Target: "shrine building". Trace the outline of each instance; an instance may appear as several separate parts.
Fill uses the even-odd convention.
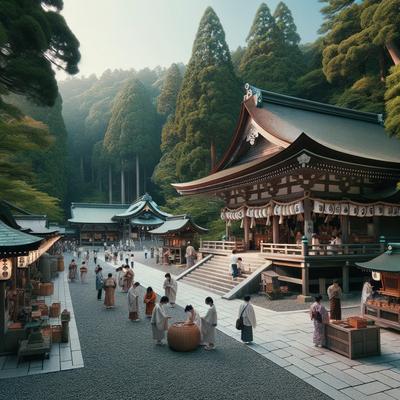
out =
[[[243,101],[236,130],[229,146],[216,168],[206,177],[189,182],[173,184],[174,188],[182,195],[218,196],[226,203],[220,217],[226,222],[227,239],[223,244],[215,242],[203,243],[201,251],[212,253],[214,249],[235,249],[258,252],[266,259],[273,261],[273,267],[282,281],[301,286],[303,295],[324,291],[329,279],[340,278],[345,292],[352,283],[359,285],[360,278],[354,263],[368,260],[381,253],[387,240],[394,241],[399,234],[400,212],[400,193],[397,185],[400,179],[400,140],[388,136],[384,128],[382,115],[343,108],[270,92],[246,85],[246,94]],[[234,227],[243,234],[234,236],[232,232]]]

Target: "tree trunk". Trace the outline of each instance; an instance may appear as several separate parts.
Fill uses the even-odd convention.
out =
[[[136,198],[138,199],[140,195],[140,179],[139,154],[136,154]]]
[[[386,77],[387,73],[387,69],[385,59],[384,51],[381,51],[379,55],[380,74],[380,80],[383,82],[385,82]]]
[[[143,192],[146,193],[147,191],[146,173],[146,170],[144,166],[143,169]]]
[[[397,65],[400,63],[400,50],[394,42],[388,42],[387,44],[386,42],[386,47],[392,59],[394,64]]]
[[[121,204],[125,204],[125,175],[124,164],[122,161],[121,166]]]
[[[97,177],[99,186],[99,190],[101,194],[103,190],[103,172],[104,171],[100,170],[99,169]]]
[[[84,182],[85,178],[84,180],[84,162],[83,155],[81,155],[80,160],[80,173],[82,182]]]
[[[216,148],[215,143],[212,139],[210,147],[211,166],[211,171],[214,171],[214,169],[216,165]]]
[[[111,165],[109,165],[108,172],[108,178],[109,196],[109,203],[112,204],[112,170]]]

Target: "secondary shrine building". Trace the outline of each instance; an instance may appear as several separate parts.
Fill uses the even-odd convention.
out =
[[[383,251],[384,239],[394,241],[400,234],[400,196],[397,184],[400,179],[400,140],[387,136],[381,115],[357,111],[265,91],[246,85],[247,92],[243,100],[238,124],[230,145],[217,166],[209,176],[190,182],[173,184],[181,195],[214,195],[223,199],[226,205],[221,211],[221,217],[226,223],[229,243],[204,242],[202,250],[233,247],[259,251],[267,259],[274,260],[274,269],[279,273],[281,281],[301,285],[303,294],[308,295],[310,288],[315,292],[325,290],[326,279],[340,278],[346,292],[352,282],[359,284],[354,262],[371,258]],[[240,225],[241,238],[232,236],[233,228],[237,231]]]

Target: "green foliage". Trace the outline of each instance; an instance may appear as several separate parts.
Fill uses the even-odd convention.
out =
[[[395,66],[391,68],[390,74],[387,78],[386,83],[387,88],[385,94],[386,108],[386,112],[387,116],[385,122],[385,126],[389,133],[396,136],[400,139],[400,64]]]
[[[157,112],[165,117],[167,117],[174,114],[178,95],[182,82],[182,76],[177,64],[173,63],[168,70],[162,87],[161,92],[157,100]]]
[[[62,1],[25,1],[3,0],[0,3],[0,83],[10,92],[23,95],[37,103],[49,106],[53,105],[57,97],[58,91],[54,73],[52,66],[65,70],[68,74],[74,74],[78,72],[77,65],[80,59],[79,42],[70,30],[60,12],[63,5]]]
[[[163,157],[153,176],[153,180],[167,191],[167,185],[177,180],[187,180],[202,176],[210,172],[211,160],[211,148],[215,147],[217,157],[221,155],[227,144],[233,131],[240,103],[241,90],[239,82],[234,72],[229,50],[225,40],[225,34],[218,18],[213,9],[209,7],[205,12],[200,22],[198,30],[193,46],[192,56],[186,69],[181,89],[178,97],[174,119],[168,120],[163,131]],[[163,172],[165,166],[167,171]]]
[[[133,79],[126,84],[118,95],[113,106],[111,117],[104,138],[104,147],[110,155],[116,157],[122,161],[126,161],[140,154],[141,165],[145,165],[151,167],[158,159],[158,150],[160,145],[159,124],[156,111],[148,92],[142,83],[137,79]]]
[[[267,5],[262,3],[257,12],[247,40],[248,45],[240,63],[239,72],[243,80],[259,87],[269,90],[287,94],[295,94],[294,86],[296,81],[302,74],[305,68],[303,56],[298,46],[300,39],[291,12],[285,4],[280,1],[272,17]]]
[[[36,175],[32,171],[32,163],[25,155],[40,151],[51,144],[52,140],[45,125],[28,117],[22,116],[21,112],[15,108],[5,103],[0,98],[0,183],[2,190],[2,198],[16,205],[37,213],[46,214],[51,218],[60,220],[62,214],[57,199],[38,189],[38,180]]]

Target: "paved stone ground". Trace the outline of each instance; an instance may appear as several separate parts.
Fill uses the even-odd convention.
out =
[[[217,349],[213,352],[207,352],[201,349],[191,353],[179,353],[171,351],[167,346],[157,347],[152,341],[149,321],[145,320],[135,324],[129,321],[125,294],[117,293],[117,309],[105,311],[102,302],[97,301],[94,286],[93,264],[91,265],[88,285],[71,284],[70,288],[79,334],[85,367],[78,369],[49,374],[2,380],[0,386],[0,398],[37,400],[50,399],[139,399],[148,398],[153,400],[162,399],[266,399],[315,399],[324,400],[328,397],[282,368],[221,332],[217,334]],[[174,320],[182,320],[184,316],[181,307],[169,311]],[[162,276],[160,272],[148,267],[144,267]],[[140,269],[140,279],[145,277],[144,271]],[[104,272],[112,268],[105,267]]]
[[[334,399],[343,400],[357,399],[386,400],[400,399],[400,348],[399,333],[385,329],[381,329],[381,356],[352,360],[326,349],[315,348],[312,343],[312,333],[313,329],[308,312],[300,311],[277,312],[256,306],[258,325],[254,335],[256,344],[249,348],[260,354],[267,359],[275,363]],[[240,341],[240,334],[234,327],[240,300],[228,301],[213,295],[218,312],[218,329],[236,340]],[[204,290],[189,285],[181,280],[178,284],[177,305],[191,304],[203,315],[205,311],[204,298],[211,294]],[[151,285],[157,292],[162,293],[163,274],[147,265],[136,263],[136,278],[144,285]],[[356,315],[360,312],[358,307],[344,310],[344,316]],[[296,392],[299,398],[304,398],[300,393]]]

